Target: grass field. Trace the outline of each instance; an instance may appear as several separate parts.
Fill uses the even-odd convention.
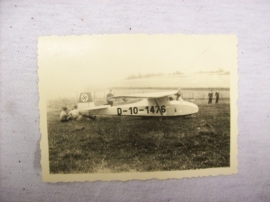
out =
[[[48,120],[49,153],[50,169],[50,173],[107,173],[130,172],[164,171],[224,167],[230,167],[230,110],[229,99],[221,99],[219,104],[208,105],[206,100],[197,100],[193,101],[199,106],[199,113],[194,116],[166,118],[147,118],[133,117],[111,116],[98,116],[96,120],[92,120],[84,119],[79,122],[74,121],[66,123],[60,123],[59,118],[60,110],[63,105],[70,106],[74,105],[74,100],[56,100],[48,102],[47,112]]]

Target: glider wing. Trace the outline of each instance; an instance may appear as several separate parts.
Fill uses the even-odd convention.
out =
[[[170,95],[173,95],[177,93],[177,91],[167,91],[165,92],[158,92],[146,93],[134,94],[126,95],[114,96],[111,98],[143,98],[154,99],[159,98],[166,97]]]
[[[105,109],[111,107],[110,105],[103,105],[101,106],[95,106],[88,108],[84,108],[78,109],[81,111],[88,111],[92,110]]]

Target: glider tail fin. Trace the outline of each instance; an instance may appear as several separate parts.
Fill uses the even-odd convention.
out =
[[[85,93],[80,93],[78,105],[78,109],[91,108],[93,107],[94,109],[95,106],[92,96],[90,92],[83,92]]]

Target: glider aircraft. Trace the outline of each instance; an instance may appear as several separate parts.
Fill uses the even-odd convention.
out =
[[[171,116],[169,117],[178,116],[184,116],[193,114],[198,112],[198,106],[192,103],[182,100],[184,99],[174,100],[169,100],[170,95],[175,95],[178,91],[171,91],[167,92],[158,92],[150,93],[134,94],[119,96],[114,96],[109,98],[118,99],[120,98],[125,99],[130,98],[143,99],[135,103],[127,104],[118,106],[104,105],[99,106],[95,106],[93,99],[90,92],[81,93],[79,98],[78,109],[81,113],[86,113],[98,115],[105,115],[128,116],[133,116],[146,117],[148,116],[153,117],[157,117],[162,116],[160,117]]]

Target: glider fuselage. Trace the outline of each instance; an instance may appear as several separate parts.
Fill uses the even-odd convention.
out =
[[[112,106],[104,109],[94,110],[90,112],[97,115],[107,115],[128,116],[182,116],[196,113],[198,112],[198,108],[195,104],[181,100],[179,101],[167,101],[167,97],[162,99],[144,99],[138,102],[130,104],[117,106]]]

